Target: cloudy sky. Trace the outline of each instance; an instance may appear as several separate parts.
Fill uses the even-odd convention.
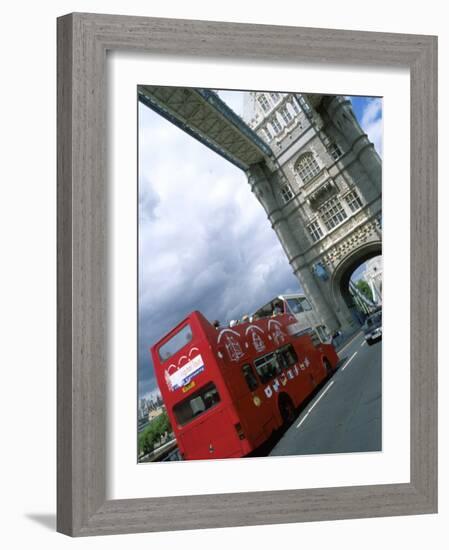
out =
[[[139,397],[152,397],[158,392],[149,351],[150,346],[195,309],[200,311],[211,321],[217,319],[224,323],[252,312],[277,294],[296,291],[300,289],[274,232],[267,221],[265,212],[251,192],[244,173],[224,159],[143,105],[139,104],[139,346],[138,354],[139,384]],[[356,116],[380,153],[382,132],[381,100],[374,98],[351,98]],[[243,110],[243,94],[239,92],[220,92],[221,97],[240,116]]]

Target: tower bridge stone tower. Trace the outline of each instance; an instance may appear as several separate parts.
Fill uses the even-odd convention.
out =
[[[245,121],[270,147],[273,153],[271,157],[251,166],[247,171],[251,189],[265,210],[269,220],[283,247],[293,271],[325,324],[332,331],[338,328],[347,329],[354,324],[353,303],[349,290],[349,280],[355,269],[368,259],[381,254],[382,171],[380,158],[355,117],[349,100],[342,96],[287,94],[264,92],[250,92],[245,109]]]

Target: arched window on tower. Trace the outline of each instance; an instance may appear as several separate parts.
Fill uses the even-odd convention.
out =
[[[269,126],[266,126],[262,128],[262,132],[263,136],[264,137],[266,141],[271,141],[273,136],[272,135],[268,127]]]
[[[273,116],[270,120],[270,123],[273,131],[275,135],[279,134],[282,130],[282,126],[278,119],[276,115],[276,113],[275,112]]]
[[[296,99],[292,98],[291,103],[290,103],[296,115],[301,113],[301,110],[298,104]]]
[[[292,122],[293,118],[293,117],[287,107],[287,105],[284,105],[284,106],[280,108],[279,112],[282,118],[286,125],[290,124]]]
[[[295,170],[299,175],[303,183],[307,183],[320,172],[320,168],[311,151],[302,155],[297,161],[295,165]]]

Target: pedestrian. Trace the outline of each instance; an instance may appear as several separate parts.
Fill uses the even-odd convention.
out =
[[[338,330],[337,331],[336,330],[332,336],[332,343],[334,346],[337,345],[337,344],[339,340],[340,335],[341,337],[341,332],[342,331]]]

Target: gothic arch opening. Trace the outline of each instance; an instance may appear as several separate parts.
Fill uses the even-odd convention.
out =
[[[382,246],[381,241],[376,241],[365,245],[355,250],[338,265],[333,275],[332,282],[332,295],[337,315],[342,326],[350,325],[355,326],[362,324],[367,314],[373,309],[368,302],[377,302],[380,306],[379,297],[379,291],[381,294],[381,272],[377,286],[377,291],[366,293],[367,301],[364,300],[363,289],[356,288],[353,280],[351,279],[354,273],[366,262],[382,254]]]

